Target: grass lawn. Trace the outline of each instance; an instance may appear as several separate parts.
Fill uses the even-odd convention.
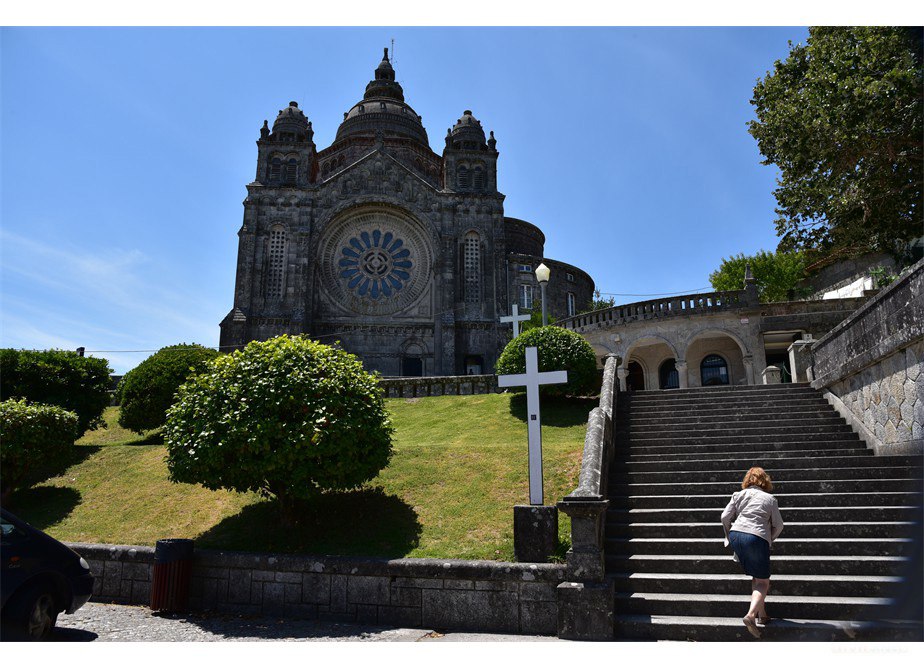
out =
[[[513,504],[528,503],[528,470],[524,395],[505,394],[385,400],[396,428],[392,463],[362,490],[327,494],[305,506],[303,519],[295,529],[280,525],[275,502],[251,495],[168,482],[164,448],[154,431],[140,436],[117,426],[118,408],[106,409],[107,428],[88,433],[74,446],[72,457],[44,473],[33,487],[13,494],[9,509],[62,541],[149,545],[161,538],[194,538],[198,547],[321,554],[513,560]],[[576,487],[588,411],[596,404],[592,400],[542,400],[544,478],[546,503],[554,503]],[[567,549],[569,521],[560,515],[560,551]]]

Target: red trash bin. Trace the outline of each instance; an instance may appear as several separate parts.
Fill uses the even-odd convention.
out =
[[[165,539],[157,541],[155,547],[153,576],[150,607],[152,611],[175,612],[186,612],[188,608],[189,595],[192,567],[194,541],[189,539]]]

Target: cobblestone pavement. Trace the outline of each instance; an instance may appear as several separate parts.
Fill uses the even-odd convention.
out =
[[[182,615],[154,614],[147,607],[89,603],[71,615],[59,615],[52,639],[59,642],[90,641],[104,642],[163,641],[171,642],[296,641],[406,642],[431,641],[459,642],[476,641],[532,642],[537,641],[558,641],[556,637],[465,633],[440,633],[430,630],[357,625],[331,622],[247,617],[217,614],[198,614]]]

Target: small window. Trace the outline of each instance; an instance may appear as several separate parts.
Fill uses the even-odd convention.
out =
[[[475,168],[473,175],[473,186],[474,190],[479,191],[484,190],[484,170],[480,168]]]
[[[519,292],[520,302],[520,307],[528,310],[532,309],[533,299],[533,295],[532,286],[521,283]]]
[[[575,294],[571,292],[567,292],[567,312],[569,317],[576,315]]]
[[[566,273],[566,277],[567,281],[572,282],[576,281],[575,280],[574,275],[573,273]]]
[[[284,180],[285,184],[290,185],[295,185],[297,178],[297,161],[294,159],[290,159],[286,165]]]
[[[525,264],[517,264],[516,267],[517,271],[527,273],[531,273],[532,269],[531,265]]]
[[[279,158],[275,158],[271,161],[270,174],[270,180],[276,182],[280,181],[281,176],[282,166],[282,162]]]
[[[283,295],[286,259],[286,231],[280,227],[274,227],[270,233],[268,250],[269,258],[269,264],[266,282],[266,296],[270,299],[281,299]]]

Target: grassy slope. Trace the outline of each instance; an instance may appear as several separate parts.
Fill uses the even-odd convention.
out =
[[[12,496],[10,509],[60,539],[69,541],[151,545],[159,538],[196,538],[198,546],[242,550],[303,552],[325,554],[463,558],[512,559],[512,505],[529,502],[525,410],[521,395],[483,395],[479,396],[386,400],[396,428],[393,461],[364,490],[326,495],[305,508],[305,518],[295,530],[279,526],[275,503],[250,494],[206,490],[200,486],[168,482],[164,447],[148,434],[141,438],[117,427],[117,408],[108,409],[106,418],[111,428],[87,434],[74,449],[73,460],[61,463],[40,484]],[[546,503],[554,503],[576,486],[589,402],[543,400],[544,475]],[[567,517],[560,517],[560,536],[567,539]]]

